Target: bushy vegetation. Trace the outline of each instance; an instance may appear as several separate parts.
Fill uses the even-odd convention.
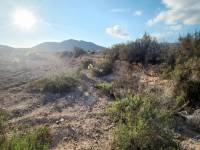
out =
[[[189,34],[184,37],[180,37],[179,40],[179,44],[178,46],[171,49],[170,51],[172,58],[168,58],[168,63],[166,63],[170,66],[165,70],[165,74],[171,75],[170,76],[170,78],[174,80],[176,84],[175,83],[175,88],[174,92],[175,96],[180,97],[186,101],[190,101],[190,104],[199,103],[200,103],[200,75],[199,77],[200,71],[200,32],[197,32],[193,34]]]
[[[74,47],[73,51],[66,51],[57,53],[61,58],[68,57],[72,57],[76,58],[81,56],[85,54],[87,54],[87,52],[83,49],[78,47]]]
[[[199,57],[200,55],[200,32],[196,32],[193,34],[188,33],[186,36],[182,37],[179,38],[180,44],[181,54],[187,57],[195,56]]]
[[[104,57],[114,60],[120,60],[127,61],[131,63],[133,62],[145,64],[144,65],[151,63],[152,64],[159,64],[164,61],[164,54],[166,51],[168,47],[167,45],[163,43],[159,43],[153,38],[149,35],[145,33],[143,37],[140,39],[135,40],[137,41],[126,43],[128,44],[120,44],[116,45],[109,49],[105,50],[104,55]]]
[[[75,47],[73,51],[73,57],[75,57],[76,58],[81,56],[87,53],[87,52],[82,49],[83,48]]]
[[[4,143],[6,140],[6,134],[5,130],[8,117],[8,115],[5,110],[1,109],[0,110],[0,150],[1,148],[1,147]]]
[[[173,150],[178,149],[178,145],[174,141],[173,136],[168,132],[167,128],[166,128],[169,116],[169,111],[168,113],[164,113],[157,109],[153,101],[148,97],[144,97],[136,96],[129,94],[123,99],[118,100],[110,106],[108,108],[108,113],[113,120],[118,124],[114,137],[113,145],[113,149],[118,150]]]
[[[113,62],[109,59],[99,59],[94,65],[94,66],[90,68],[91,75],[97,77],[101,77],[109,74],[112,73],[113,66]]]
[[[62,51],[64,52],[59,52],[57,53],[59,57],[60,56],[62,58],[68,57],[72,57],[73,55],[74,54],[70,51]]]
[[[196,102],[200,103],[200,98],[199,94],[200,88],[200,75],[199,77],[200,71],[200,32],[196,32],[193,34],[188,34],[185,36],[179,38],[179,42],[176,44],[159,43],[153,38],[149,35],[145,33],[142,38],[136,40],[132,42],[125,44],[120,44],[116,45],[109,49],[106,49],[103,53],[104,58],[111,60],[112,64],[115,60],[126,61],[130,63],[140,63],[144,65],[142,66],[146,66],[149,64],[156,64],[163,68],[163,72],[164,76],[169,78],[174,81],[175,84],[174,97],[181,97],[186,100],[183,101],[190,101],[191,103]],[[93,69],[93,74],[97,76],[100,71],[96,68]]]
[[[131,65],[133,63],[141,63],[144,67],[150,64],[157,65],[158,68],[162,68],[163,73],[168,79],[173,81],[174,85],[174,97],[170,97],[169,103],[177,104],[177,106],[166,108],[157,103],[150,98],[145,96],[135,96],[131,94],[126,94],[129,90],[133,91],[138,89],[137,84],[137,80],[131,81],[131,79],[125,78],[114,81],[112,85],[112,90],[115,96],[119,98],[118,100],[108,107],[108,113],[113,121],[117,123],[117,127],[113,143],[113,149],[126,150],[174,150],[179,148],[179,147],[174,140],[172,133],[168,131],[169,120],[172,119],[176,111],[184,108],[188,103],[194,106],[200,106],[200,32],[196,32],[193,34],[189,34],[183,37],[180,37],[178,43],[172,44],[159,43],[153,38],[146,34],[141,39],[125,44],[118,44],[109,49],[106,49],[103,53],[104,58],[109,59],[113,62],[116,60],[125,61]],[[102,84],[101,88],[105,90],[107,86]]]
[[[19,131],[15,133],[12,133],[8,138],[6,131],[7,126],[7,121],[8,115],[5,111],[1,109],[0,112],[0,149],[3,150],[48,150],[49,148],[50,140],[49,129],[46,127],[42,127],[32,130],[30,130],[26,132],[21,132]]]
[[[104,94],[108,96],[111,96],[113,93],[113,83],[105,82],[101,82],[103,83],[98,83],[97,86],[97,88],[101,89]]]
[[[47,150],[49,149],[50,139],[48,128],[44,127],[42,127],[33,131],[29,131],[25,133],[16,133],[12,135],[12,136],[8,138],[7,136],[4,141],[4,142],[1,143],[0,148],[2,150]]]
[[[77,78],[70,76],[60,75],[62,76],[57,76],[49,77],[38,80],[34,82],[30,85],[31,89],[35,91],[47,93],[66,93],[71,91],[75,89],[77,86],[79,82]]]

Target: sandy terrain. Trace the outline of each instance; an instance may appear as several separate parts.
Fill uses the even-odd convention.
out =
[[[5,109],[10,113],[11,117],[9,121],[9,125],[11,129],[21,125],[37,126],[41,125],[45,125],[49,126],[53,141],[51,145],[52,149],[65,149],[69,150],[78,149],[108,149],[105,147],[109,147],[109,131],[114,127],[110,123],[107,116],[105,114],[105,107],[108,102],[106,97],[100,97],[97,89],[94,88],[95,81],[84,76],[83,84],[76,90],[68,94],[60,95],[33,93],[27,92],[26,88],[28,83],[41,77],[56,74],[66,73],[79,67],[81,59],[69,60],[59,60],[52,56],[44,57],[44,56],[38,60],[32,60],[28,59],[17,61],[1,62],[0,71],[1,71],[0,78],[0,107]]]

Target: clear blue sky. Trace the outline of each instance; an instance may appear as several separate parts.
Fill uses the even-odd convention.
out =
[[[175,41],[178,35],[193,31],[200,29],[200,2],[197,0],[139,0],[1,0],[0,5],[0,44],[9,45],[16,47],[29,47],[45,41],[60,41],[73,38],[74,39],[94,42],[100,45],[107,46],[117,43],[135,39],[141,36],[144,32],[148,32],[162,41]],[[14,21],[16,19],[14,16],[17,11],[18,15],[21,10],[25,10],[30,13],[35,20],[34,24],[28,29],[23,28],[23,23],[31,22],[31,19],[24,18],[20,14],[16,21],[23,21],[17,25]],[[185,6],[190,7],[190,9],[186,10]]]

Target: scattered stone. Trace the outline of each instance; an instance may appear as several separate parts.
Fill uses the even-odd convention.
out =
[[[62,118],[61,117],[60,122],[63,122],[64,120],[64,118]]]
[[[89,96],[89,93],[88,92],[84,92],[85,97],[86,96]]]
[[[198,109],[193,112],[195,113],[190,114],[190,115],[184,112],[181,112],[180,114],[185,120],[187,124],[188,125],[194,129],[196,130],[200,130],[200,109]]]
[[[62,119],[56,121],[56,124],[60,124],[60,123],[64,122],[64,118],[60,118]]]

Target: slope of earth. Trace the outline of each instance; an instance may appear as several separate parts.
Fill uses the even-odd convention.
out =
[[[51,149],[65,149],[69,150],[78,149],[109,149],[110,133],[113,127],[105,113],[105,109],[108,103],[108,99],[104,96],[99,96],[101,95],[95,87],[97,80],[89,78],[85,75],[82,76],[82,83],[75,91],[65,94],[47,94],[27,92],[27,84],[32,81],[45,76],[54,75],[71,72],[78,69],[80,66],[81,58],[73,59],[75,58],[60,60],[52,56],[48,56],[36,61],[32,61],[28,60],[17,63],[10,63],[6,65],[1,65],[0,86],[1,86],[0,97],[0,107],[6,109],[9,113],[11,117],[9,121],[9,129],[12,130],[19,128],[22,126],[29,126],[31,127],[43,125],[50,127],[51,139]]]
[[[123,80],[125,84],[129,84],[134,91],[138,93],[146,93],[156,95],[161,101],[163,106],[168,107],[172,107],[167,105],[172,96],[173,86],[173,82],[168,80],[163,79],[158,75],[159,69],[155,66],[149,66],[148,68],[144,68],[139,64],[131,64],[121,61],[116,61],[113,69],[114,73],[103,78],[90,77],[88,70],[82,71],[81,82],[77,89],[69,93],[63,94],[46,94],[30,92],[26,90],[28,83],[45,76],[58,75],[64,73],[69,73],[80,69],[81,63],[84,59],[98,59],[98,55],[86,56],[75,58],[71,58],[61,59],[56,56],[50,55],[46,56],[41,56],[36,59],[26,59],[20,60],[16,59],[14,62],[0,62],[0,107],[5,109],[9,112],[11,117],[9,121],[9,129],[13,130],[22,126],[47,126],[50,128],[51,138],[51,150],[88,150],[92,149],[99,150],[107,150],[111,149],[112,135],[115,124],[112,124],[105,112],[106,107],[111,101],[96,88],[96,84],[105,80],[111,82],[113,79],[118,80]],[[182,148],[188,150],[198,150],[200,146],[200,139],[198,138],[199,132],[194,131],[185,126],[183,121],[181,120],[182,125],[174,129],[177,134],[182,140]]]

